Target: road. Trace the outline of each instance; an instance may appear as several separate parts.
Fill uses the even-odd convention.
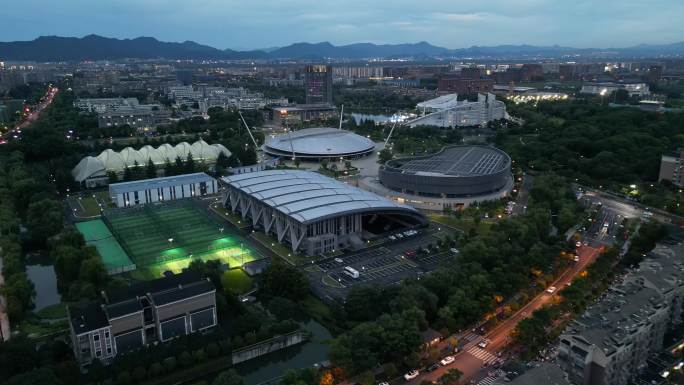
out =
[[[424,381],[436,381],[450,369],[456,368],[463,372],[462,378],[466,381],[472,379],[478,379],[484,376],[486,371],[490,369],[489,365],[497,360],[497,354],[502,351],[510,341],[511,334],[519,322],[528,317],[536,310],[552,301],[557,292],[550,294],[545,291],[534,298],[509,318],[483,336],[475,335],[475,333],[468,333],[460,338],[475,337],[464,345],[460,351],[455,355],[456,361],[451,365],[443,366],[432,372],[422,373],[416,378],[406,383],[410,385],[417,385]],[[601,250],[590,245],[586,246],[582,245],[577,251],[580,259],[562,274],[553,284],[558,290],[562,289],[589,265],[595,261]],[[484,339],[489,340],[487,346],[483,349],[476,345]]]
[[[6,143],[6,139],[13,138],[17,138],[23,129],[37,120],[42,112],[52,103],[59,90],[57,87],[50,86],[38,105],[29,114],[24,120],[4,134],[0,135],[0,144]]]
[[[515,205],[513,206],[512,215],[519,215],[523,214],[526,210],[528,204],[530,191],[533,185],[533,181],[534,177],[526,172],[523,176],[523,180],[520,186],[519,190],[518,195],[515,201]]]

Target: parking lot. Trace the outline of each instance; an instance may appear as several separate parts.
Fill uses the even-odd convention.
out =
[[[455,255],[452,251],[429,254],[417,252],[447,235],[453,236],[455,231],[436,224],[431,224],[428,228],[420,229],[413,234],[408,236],[398,237],[394,234],[386,234],[381,243],[368,249],[332,257],[312,263],[311,267],[304,269],[309,277],[315,292],[322,298],[328,300],[343,300],[354,285],[380,285],[385,286],[397,283],[406,278],[418,277],[423,274],[435,269],[444,263],[448,263]],[[344,272],[347,266],[358,272],[358,277],[353,277],[351,273]]]

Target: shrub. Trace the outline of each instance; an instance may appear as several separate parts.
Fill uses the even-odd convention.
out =
[[[131,383],[131,377],[130,373],[126,370],[119,372],[118,376],[116,378],[116,383],[120,385],[127,385]]]
[[[136,382],[141,382],[145,380],[146,378],[147,373],[144,367],[140,366],[135,368],[132,375]]]
[[[169,357],[163,360],[163,365],[166,371],[168,372],[172,372],[176,369],[177,365],[177,362],[175,357]]]

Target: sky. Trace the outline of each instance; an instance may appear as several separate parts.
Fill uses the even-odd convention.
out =
[[[251,49],[285,46],[297,42],[314,42],[328,41],[336,45],[360,42],[387,43],[408,43],[424,41],[447,48],[509,44],[558,45],[586,48],[624,47],[639,44],[658,44],[684,41],[684,0],[355,0],[20,0],[7,3],[0,13],[0,41],[30,40],[43,35],[73,36],[80,37],[91,34],[120,38],[151,36],[163,41],[181,41],[190,40],[220,48]]]

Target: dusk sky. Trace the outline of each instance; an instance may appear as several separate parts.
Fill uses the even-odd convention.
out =
[[[190,40],[220,48],[251,49],[286,45],[296,42],[313,42],[328,41],[337,45],[357,42],[396,43],[425,41],[449,48],[458,48],[478,45],[521,44],[550,45],[555,44],[578,47],[621,47],[645,43],[670,43],[684,40],[684,25],[679,18],[684,14],[684,0],[491,0],[485,1],[463,0],[260,0],[243,1],[221,0],[22,0],[6,3],[0,15],[0,41],[31,40],[41,35],[82,36],[93,33],[109,37],[128,38],[151,36],[164,41],[179,41]]]

